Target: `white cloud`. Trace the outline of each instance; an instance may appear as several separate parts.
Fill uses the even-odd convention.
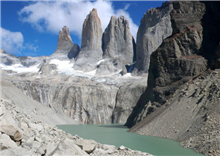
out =
[[[127,10],[130,6],[129,2],[128,4],[125,5],[124,10]]]
[[[33,45],[35,44],[25,43],[23,47],[23,49],[28,49],[32,51],[36,52],[38,48],[38,46]]]
[[[20,50],[22,49],[23,45],[23,36],[21,32],[12,32],[3,28],[0,28],[1,30],[1,35],[2,33],[1,38],[2,43],[1,45],[1,49],[4,49],[6,52],[16,54],[20,54]]]
[[[13,32],[0,27],[1,33],[1,49],[4,49],[7,53],[16,54],[21,54],[22,50],[27,50],[31,52],[36,52],[38,48],[38,47],[33,44],[29,43],[24,43],[24,38],[21,32]]]
[[[93,8],[97,9],[99,17],[101,21],[103,32],[108,24],[112,15],[117,17],[121,15],[125,16],[129,22],[132,35],[136,38],[136,35],[138,27],[137,25],[133,23],[132,19],[130,17],[128,12],[125,11],[128,9],[129,5],[127,5],[123,8],[118,10],[114,10],[112,3],[108,1],[97,1],[93,2],[87,1],[77,1],[67,2],[58,1],[54,2],[39,2],[33,3],[23,8],[19,13],[21,21],[29,23],[35,28],[39,31],[44,32],[49,32],[53,33],[58,34],[59,30],[65,25],[71,30],[69,31],[81,38],[82,28],[83,23],[86,17]]]

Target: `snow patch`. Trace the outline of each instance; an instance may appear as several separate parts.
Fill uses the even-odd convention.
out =
[[[63,73],[67,75],[71,75],[76,76],[86,77],[90,78],[95,75],[96,71],[96,70],[91,71],[89,72],[85,72],[78,70],[74,70],[73,67],[74,63],[71,63],[71,62],[67,60],[68,61],[61,61],[57,59],[52,59],[54,60],[51,60],[49,64],[55,64],[57,67],[59,73]]]
[[[123,77],[130,77],[128,78],[132,77],[131,74],[131,73],[126,73],[128,74],[123,75]]]
[[[105,60],[106,59],[102,59],[98,61],[97,64],[98,65],[100,65],[102,61],[103,63]]]
[[[18,73],[29,72],[30,72],[34,73],[39,71],[39,67],[38,69],[39,64],[28,67],[24,66],[21,64],[16,64],[9,66],[6,65],[1,63],[0,65],[0,69],[1,68],[4,70],[11,70]]]
[[[64,73],[68,75],[72,75],[74,73],[74,69],[71,67],[73,67],[73,63],[69,63],[71,62],[67,60],[68,61],[61,61],[57,59],[52,59],[54,60],[51,60],[49,64],[55,64],[57,67],[59,73]]]

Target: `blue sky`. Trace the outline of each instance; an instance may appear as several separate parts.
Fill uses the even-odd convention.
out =
[[[117,17],[121,15],[125,16],[129,22],[132,35],[136,38],[136,33],[139,26],[142,18],[145,12],[149,9],[158,7],[162,5],[163,1],[92,1],[94,2],[86,1],[76,1],[70,2],[56,1],[51,2],[35,1],[30,2],[24,1],[1,1],[1,49],[4,49],[6,52],[11,53],[17,56],[32,56],[51,55],[55,50],[57,45],[59,32],[62,27],[66,25],[70,29],[70,33],[73,43],[80,45],[81,41],[82,24],[87,15],[93,8],[97,8],[99,17],[101,21],[103,31],[104,31],[112,15]]]

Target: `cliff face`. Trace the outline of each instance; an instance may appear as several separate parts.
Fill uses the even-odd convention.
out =
[[[87,124],[108,124],[113,123],[124,124],[131,113],[135,103],[137,102],[146,87],[146,79],[140,78],[136,83],[132,83],[138,79],[131,79],[119,78],[119,77],[114,80],[114,78],[104,78],[95,80],[96,78],[91,79],[84,77],[79,77],[75,76],[71,77],[53,72],[54,73],[41,74],[36,77],[42,77],[40,78],[33,78],[37,76],[36,75],[21,74],[21,75],[6,77],[18,88],[26,95],[32,99],[37,101],[61,114],[63,113],[75,120]],[[103,79],[107,82],[102,82]],[[132,103],[129,101],[133,101]]]
[[[83,24],[82,37],[81,46],[81,50],[78,56],[74,65],[74,69],[78,70],[87,71],[95,70],[97,62],[102,59],[102,53],[103,55],[102,46],[102,36],[103,32],[101,26],[101,22],[98,16],[97,10],[95,9],[94,8],[86,18]]]
[[[163,40],[172,34],[172,30],[170,17],[170,13],[172,9],[172,4],[168,3],[164,3],[161,7],[154,9],[148,10],[144,15],[141,21],[140,27],[139,27],[137,35],[136,46],[136,61],[135,68],[134,72],[144,73],[148,73],[149,66],[150,62],[150,57],[151,53],[157,49],[161,44]]]

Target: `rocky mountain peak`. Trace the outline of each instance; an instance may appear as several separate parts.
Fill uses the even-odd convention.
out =
[[[60,30],[59,34],[58,43],[67,41],[72,42],[72,40],[69,33],[69,28],[66,26],[65,26]]]
[[[133,59],[133,53],[132,36],[130,30],[129,23],[124,16],[121,16],[117,18],[113,16],[112,16],[110,21],[103,35],[103,48],[104,56],[106,57],[115,58],[121,56],[122,56],[122,59],[126,59],[127,61],[127,63],[132,63]]]
[[[129,23],[124,16],[121,16],[117,18],[113,16],[112,16],[108,25],[103,34],[102,41],[103,54],[104,58],[108,60],[109,61],[102,62],[99,66],[97,73],[103,73],[107,74],[108,73],[117,72],[123,70],[124,67],[125,69],[125,65],[130,64],[133,62],[134,50],[134,43],[132,35],[130,31]]]
[[[101,21],[98,16],[98,13],[96,8],[93,8],[89,15],[90,18],[98,19],[98,20],[101,26]]]
[[[94,8],[87,16],[85,20],[84,20],[82,32],[81,50],[78,56],[74,65],[74,69],[86,71],[94,70],[96,67],[97,62],[102,59],[102,53],[103,55],[102,48],[102,36],[103,32],[101,26],[101,22],[98,16],[97,10]]]
[[[101,22],[98,16],[97,9],[93,8],[93,10],[89,13],[84,21],[83,26],[82,35],[82,39],[81,48],[87,48],[89,50],[94,49],[92,50],[100,49],[101,47],[101,39],[102,33]]]
[[[55,52],[54,52],[53,56],[57,57],[56,55],[59,54],[64,54],[67,55],[63,58],[68,58],[70,59],[75,58],[78,54],[80,50],[79,46],[78,45],[73,43],[71,37],[70,38],[69,28],[66,26],[65,26],[60,30],[59,34],[57,47]],[[60,59],[60,55],[58,56]]]

